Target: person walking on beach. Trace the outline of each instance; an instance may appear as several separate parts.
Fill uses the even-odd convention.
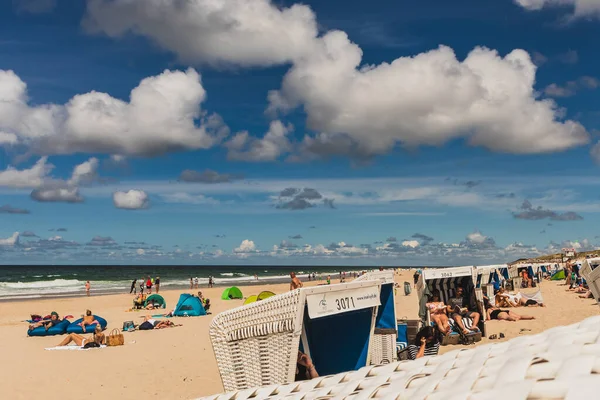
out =
[[[154,284],[156,289],[156,292],[158,295],[159,291],[160,281],[160,277],[156,277]]]
[[[144,281],[143,276],[140,280],[140,294],[143,295],[144,291]]]
[[[297,278],[295,273],[291,271],[290,275],[291,279],[290,286],[290,290],[293,290],[298,289],[303,287],[303,285],[299,278]]]
[[[193,289],[193,279],[194,278],[190,277],[190,289]]]
[[[152,282],[149,276],[148,275],[146,282],[146,287],[148,294],[151,294],[152,286]]]
[[[213,277],[211,276],[209,276],[208,287],[211,288],[214,286]]]
[[[326,280],[328,286],[329,285],[331,284],[331,279],[329,274],[327,277],[327,282]]]
[[[198,277],[195,277],[194,280],[194,285],[197,290],[199,287],[199,281]]]
[[[87,296],[90,296],[90,292],[91,286],[89,279],[85,284],[85,288]]]
[[[132,282],[130,292],[130,294],[136,294],[137,292],[137,279],[134,279]]]

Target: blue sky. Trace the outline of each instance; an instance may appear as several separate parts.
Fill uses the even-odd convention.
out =
[[[406,1],[345,2],[343,8],[331,2],[270,2],[266,0],[179,1],[92,0],[73,2],[56,0],[14,0],[0,4],[0,252],[3,263],[117,263],[446,265],[503,262],[571,247],[586,250],[600,247],[596,227],[600,221],[597,132],[600,120],[598,47],[590,38],[600,34],[600,4],[571,0],[560,6],[551,1],[433,1],[422,4]]]

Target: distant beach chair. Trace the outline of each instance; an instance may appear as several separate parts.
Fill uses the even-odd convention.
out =
[[[375,320],[380,303],[380,281],[361,281],[349,283],[298,289],[217,314],[212,322],[209,331],[223,385],[226,391],[236,390],[259,386],[290,383],[294,381],[296,369],[298,350],[303,351],[311,358],[319,374],[329,374],[358,369],[369,364]]]
[[[600,303],[600,268],[597,267],[600,266],[600,258],[592,258],[588,259],[585,259],[580,270],[580,273],[584,278],[595,300]]]
[[[211,400],[248,400],[335,399],[352,400],[375,399],[534,399],[596,399],[600,381],[597,367],[600,357],[597,350],[600,345],[600,316],[594,316],[572,325],[555,327],[536,335],[520,336],[507,341],[451,351],[441,355],[377,366],[367,366],[355,371],[350,371],[328,376],[323,375],[308,381],[253,388],[204,397]]]
[[[370,364],[375,365],[390,363],[397,360],[397,328],[395,302],[394,277],[394,270],[388,270],[367,272],[354,280],[356,282],[375,280],[381,282],[381,289],[380,293],[381,305],[378,310],[375,323],[375,328],[370,355]]]

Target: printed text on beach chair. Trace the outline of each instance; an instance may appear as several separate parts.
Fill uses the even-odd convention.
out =
[[[228,390],[247,388],[260,385],[282,384],[294,381],[297,358],[301,338],[303,351],[311,357],[319,372],[325,374],[357,369],[367,364],[369,360],[369,349],[373,335],[375,315],[380,302],[379,297],[380,283],[376,281],[360,282],[298,289],[220,313],[213,319],[209,331],[224,388]],[[349,307],[347,301],[342,311],[334,311],[338,300],[351,297],[357,293],[367,293],[355,297],[356,306]]]
[[[368,366],[361,369],[284,385],[273,385],[206,397],[211,400],[339,399],[349,400],[376,399],[419,399],[423,400],[460,399],[478,400],[489,399],[501,399],[520,400],[543,399],[567,400],[596,398],[600,382],[599,368],[600,362],[600,316],[595,316],[573,325],[552,328],[537,335],[521,336],[504,342],[487,344],[467,349],[456,350],[440,355],[378,366]]]

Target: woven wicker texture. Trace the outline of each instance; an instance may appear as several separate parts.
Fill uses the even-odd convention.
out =
[[[296,368],[297,350],[299,346],[300,333],[297,322],[300,291],[296,290],[218,314],[213,320],[209,331],[224,388],[228,390],[293,381]]]
[[[280,386],[275,385],[207,397],[209,399],[229,400],[292,399],[304,400],[317,399],[338,399],[359,400],[363,399],[464,400],[510,399],[515,400],[566,399],[570,400],[599,398],[600,388],[600,315],[573,325],[553,328],[537,335],[521,336],[505,342],[452,351],[443,355],[362,368],[358,370]]]

